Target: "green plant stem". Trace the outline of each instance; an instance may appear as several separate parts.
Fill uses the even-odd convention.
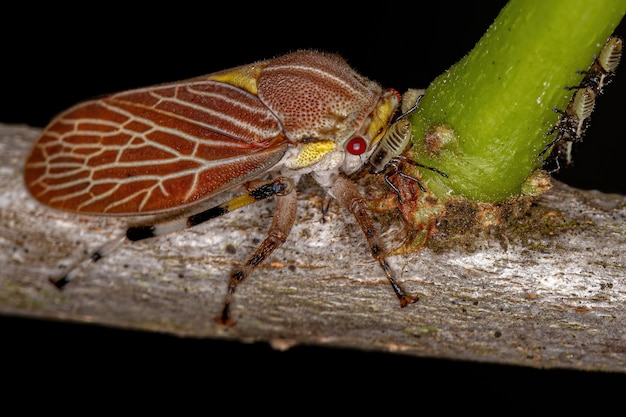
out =
[[[554,137],[547,134],[561,116],[553,110],[566,108],[573,92],[564,87],[578,85],[584,76],[579,72],[586,70],[626,12],[626,0],[511,0],[470,53],[440,76],[429,86],[417,112],[412,116],[414,143],[414,159],[425,165],[433,166],[448,174],[447,178],[429,170],[422,170],[423,179],[430,191],[441,200],[455,196],[483,202],[501,202],[523,193],[525,181],[543,165],[539,153]]]

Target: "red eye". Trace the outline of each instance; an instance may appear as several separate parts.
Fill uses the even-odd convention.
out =
[[[346,148],[347,152],[348,152],[353,155],[359,155],[363,154],[366,150],[367,146],[366,141],[361,137],[355,137],[351,139],[347,142]]]

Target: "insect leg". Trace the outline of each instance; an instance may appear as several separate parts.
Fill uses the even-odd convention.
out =
[[[561,135],[557,135],[557,137],[545,146],[542,151],[538,154],[538,157],[542,157],[551,147],[562,140],[562,136]],[[547,134],[549,135],[553,134],[555,129],[551,129],[549,133]]]
[[[404,307],[419,300],[418,296],[409,295],[396,280],[395,274],[388,263],[385,257],[385,249],[372,219],[366,211],[366,204],[365,200],[357,189],[356,185],[344,177],[339,177],[329,192],[337,199],[340,205],[352,213],[363,232],[369,245],[373,257],[377,260],[384,271],[394,291],[400,302],[401,307]]]
[[[236,323],[230,316],[230,309],[237,285],[249,276],[256,266],[263,262],[271,253],[285,242],[295,222],[297,205],[297,196],[295,190],[286,194],[277,194],[275,211],[270,228],[265,239],[258,247],[252,256],[250,256],[243,266],[234,269],[230,274],[227,292],[222,313],[214,319],[217,323],[228,326],[232,326]]]
[[[416,183],[422,192],[426,192],[426,189],[418,179],[408,174],[403,171],[403,165],[406,163],[418,167],[430,170],[448,179],[449,175],[441,171],[436,168],[424,165],[410,159],[402,155],[401,155],[394,158],[392,158],[385,168],[387,171],[384,177],[385,181],[388,185],[397,195],[399,204],[403,204],[400,191],[396,185],[391,181],[391,177],[398,176],[412,181]]]
[[[427,169],[440,175],[445,178],[446,178],[450,177],[445,173],[434,167],[424,165],[412,160],[408,159],[405,158],[403,161],[411,165],[412,165],[426,169]]]
[[[58,289],[62,289],[67,283],[73,279],[77,272],[88,264],[95,263],[124,244],[127,240],[126,236],[124,235],[108,242],[97,250],[92,253],[88,258],[76,264],[61,278],[49,278],[50,282],[55,285]]]
[[[322,204],[321,213],[322,215],[320,220],[321,224],[326,222],[326,218],[325,217],[329,210],[332,198],[327,194],[326,196],[325,194],[324,200]]]
[[[388,186],[396,193],[399,204],[403,204],[403,198],[402,200],[400,189],[392,182],[391,177],[396,176],[394,175],[399,175],[399,170],[392,171],[388,172],[384,175],[384,179]],[[408,176],[411,180],[415,180],[422,192],[426,192],[424,188],[420,181],[413,177]]]
[[[271,181],[264,181],[258,183],[246,193],[209,209],[192,213],[184,217],[178,216],[174,217],[170,216],[157,219],[151,224],[130,226],[126,231],[125,235],[117,238],[107,243],[94,252],[86,259],[73,266],[63,277],[49,280],[60,290],[72,279],[81,268],[98,261],[119,247],[128,242],[132,242],[186,229],[254,203],[283,193],[289,193],[294,187],[292,179],[279,177]]]

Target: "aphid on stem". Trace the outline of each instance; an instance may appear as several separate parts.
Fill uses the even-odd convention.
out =
[[[580,85],[576,87],[568,87],[571,89],[577,89],[591,87],[596,95],[600,95],[604,92],[604,87],[612,81],[616,70],[621,60],[623,46],[623,42],[621,38],[615,36],[608,39],[602,48],[590,67],[587,71],[581,71],[585,76]]]
[[[621,59],[623,40],[618,37],[611,37],[607,41],[587,71],[579,71],[585,75],[580,85],[573,87],[565,87],[569,90],[576,90],[571,99],[565,111],[554,110],[562,115],[556,125],[549,131],[548,135],[556,134],[555,138],[539,153],[539,157],[543,156],[550,148],[557,167],[549,172],[554,172],[560,169],[559,160],[563,154],[567,166],[571,165],[573,160],[572,155],[573,144],[582,141],[584,135],[589,126],[591,115],[595,107],[596,97],[603,93],[605,86],[611,82]]]
[[[543,148],[540,156],[553,146],[565,142],[570,145],[573,143],[582,141],[583,136],[589,125],[590,121],[590,117],[594,109],[596,95],[590,87],[576,90],[565,111],[561,111],[557,109],[554,110],[562,115],[556,125],[549,131],[548,135],[556,133],[555,139]],[[571,164],[571,155],[568,151],[567,164]]]
[[[383,88],[359,74],[338,56],[314,51],[297,52],[188,80],[127,91],[79,104],[62,113],[47,126],[35,144],[25,164],[25,184],[33,196],[50,207],[77,213],[112,216],[157,216],[148,222],[130,225],[123,237],[107,243],[61,277],[52,278],[53,283],[60,289],[73,279],[81,268],[97,261],[123,244],[187,229],[250,204],[273,197],[277,206],[266,237],[244,264],[230,273],[223,309],[216,319],[219,324],[234,325],[230,310],[237,286],[260,264],[285,242],[296,219],[297,197],[295,186],[303,175],[311,175],[328,194],[353,215],[365,235],[372,255],[382,268],[402,307],[419,300],[405,291],[385,258],[385,249],[366,207],[365,197],[348,177],[362,168],[387,130],[400,102],[400,96],[395,90]],[[205,211],[206,202],[227,192],[242,189],[240,195]]]
[[[384,177],[386,183],[397,195],[399,204],[403,204],[401,193],[397,186],[392,182],[392,177],[398,176],[415,182],[423,193],[427,191],[418,179],[403,172],[403,164],[407,163],[411,165],[431,170],[447,178],[447,174],[444,173],[435,168],[426,166],[411,160],[401,155],[410,143],[412,139],[412,125],[408,117],[412,113],[417,109],[424,92],[424,90],[409,90],[403,98],[403,107],[411,106],[393,122],[375,148],[369,159],[370,173],[375,174],[385,172]],[[407,100],[414,101],[414,104],[407,104]]]

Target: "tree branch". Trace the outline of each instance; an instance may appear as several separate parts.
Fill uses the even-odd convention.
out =
[[[301,184],[298,218],[286,244],[238,288],[232,313],[239,323],[230,329],[219,326],[212,321],[221,309],[230,268],[250,254],[269,226],[273,202],[258,203],[191,230],[123,247],[86,270],[60,292],[47,279],[63,273],[62,267],[123,232],[126,219],[82,216],[54,211],[42,206],[28,195],[22,183],[23,160],[40,131],[23,126],[0,125],[0,312],[5,315],[83,322],[192,337],[267,342],[280,349],[300,344],[394,352],[423,357],[433,357],[538,367],[624,372],[626,368],[625,314],[626,294],[626,197],[581,191],[559,184],[543,195],[506,230],[488,229],[470,240],[442,234],[431,239],[425,250],[388,259],[408,290],[421,295],[420,302],[401,309],[382,271],[372,258],[360,230],[349,215],[333,204],[324,224],[320,222],[322,201],[320,190],[310,183]],[[403,233],[399,229],[389,228],[383,235],[388,243]]]

